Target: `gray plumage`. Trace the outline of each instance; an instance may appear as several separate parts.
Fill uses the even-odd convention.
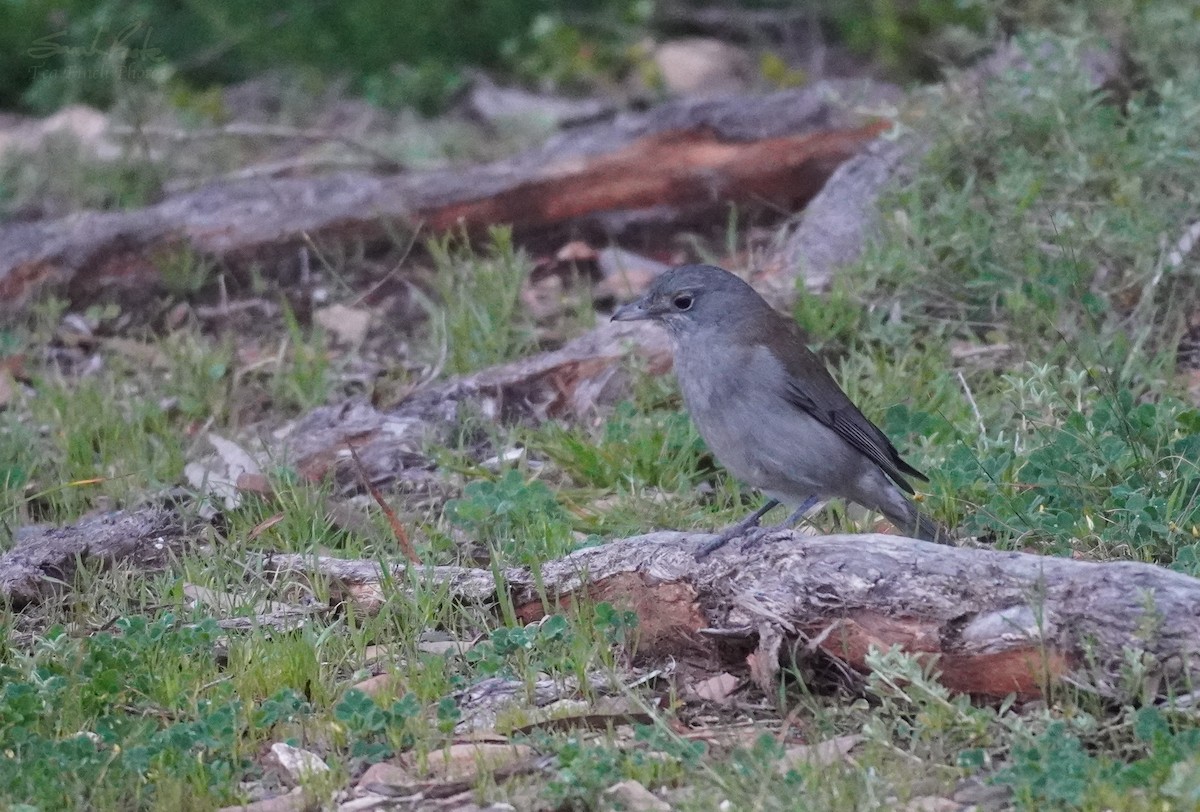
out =
[[[715,266],[688,265],[663,273],[640,300],[618,309],[613,320],[651,319],[665,326],[672,339],[676,372],[686,406],[697,428],[715,457],[736,477],[782,503],[796,505],[833,497],[848,499],[883,514],[903,532],[928,540],[945,540],[946,532],[918,510],[904,494],[914,492],[906,477],[927,478],[901,458],[893,444],[849,399],[806,343],[804,333],[794,321],[778,313],[743,280]]]

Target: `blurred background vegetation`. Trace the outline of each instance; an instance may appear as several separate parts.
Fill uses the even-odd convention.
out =
[[[637,68],[639,52],[648,39],[698,33],[697,20],[722,17],[745,37],[745,19],[796,19],[902,78],[931,78],[939,59],[967,49],[1002,15],[985,0],[816,0],[806,3],[769,0],[717,3],[663,2],[659,0],[341,0],[295,0],[273,3],[237,0],[5,0],[0,3],[0,108],[44,113],[77,101],[105,108],[116,101],[122,80],[143,80],[189,93],[250,78],[270,69],[290,69],[320,78],[348,79],[354,92],[383,105],[414,107],[428,114],[439,110],[465,82],[464,69],[479,67],[542,89],[587,90]]]

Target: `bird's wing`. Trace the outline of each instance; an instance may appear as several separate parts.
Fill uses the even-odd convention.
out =
[[[928,481],[923,473],[905,461],[884,433],[861,413],[832,377],[823,364],[807,347],[802,333],[792,320],[780,316],[780,322],[786,322],[786,329],[774,331],[774,339],[767,346],[786,369],[787,377],[783,392],[786,401],[802,410],[833,431],[878,466],[902,489],[911,494],[913,490],[905,475]]]

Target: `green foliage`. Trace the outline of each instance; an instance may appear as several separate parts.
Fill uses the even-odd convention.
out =
[[[575,676],[585,674],[588,666],[598,660],[609,659],[614,650],[629,651],[634,646],[637,627],[637,614],[628,610],[618,610],[610,604],[602,602],[591,608],[583,608],[572,618],[558,614],[548,615],[538,623],[520,627],[503,627],[493,630],[487,639],[477,644],[467,653],[466,660],[480,675],[519,678],[526,674],[542,672]]]
[[[885,201],[888,235],[870,259],[882,299],[897,299],[915,308],[921,320],[953,329],[961,340],[1011,343],[1016,351],[1042,362],[1110,370],[1121,384],[1157,353],[1175,345],[1183,314],[1194,308],[1200,289],[1189,276],[1172,273],[1158,241],[1188,221],[1191,203],[1178,178],[1195,170],[1200,156],[1200,93],[1194,84],[1166,83],[1151,94],[1134,94],[1122,109],[1094,87],[1083,57],[1089,42],[1030,36],[1021,41],[1031,65],[1001,74],[986,85],[982,104],[970,94],[929,99],[941,108],[934,123],[938,136],[916,179]]]
[[[914,756],[937,763],[962,765],[973,760],[975,754],[994,744],[997,714],[991,709],[974,707],[966,695],[955,696],[938,681],[934,663],[927,657],[923,661],[894,647],[885,653],[874,648],[867,656],[866,663],[870,670],[867,679],[867,689],[881,704],[864,726],[863,733],[887,744],[895,743]]]
[[[165,252],[154,259],[159,272],[163,287],[171,296],[185,299],[195,295],[215,280],[216,265],[213,260],[185,247],[176,250]]]
[[[166,4],[134,0],[104,0],[100,2],[35,0],[5,6],[0,24],[0,106],[20,104],[43,112],[77,101],[106,106],[115,102],[123,86],[183,81],[195,88],[239,81],[272,69],[309,69],[330,77],[349,74],[359,89],[379,102],[436,110],[450,98],[466,66],[531,65],[570,79],[581,74],[577,62],[590,52],[619,53],[620,44],[632,36],[608,22],[645,19],[645,4],[628,0],[496,0],[482,4],[459,0],[431,4],[412,0],[355,0],[333,4],[294,2],[269,5],[248,3]],[[583,41],[573,50],[547,40],[547,19]]]
[[[793,315],[798,324],[806,331],[813,343],[813,348],[818,351],[828,346],[843,350],[859,342],[860,333],[866,326],[866,318],[861,305],[843,281],[835,281],[831,290],[820,296],[799,290],[793,309]]]
[[[176,481],[183,469],[183,444],[164,407],[157,399],[137,393],[116,397],[114,389],[97,380],[71,382],[50,380],[39,382],[37,394],[29,405],[53,430],[39,439],[30,453],[18,457],[28,459],[27,476],[40,487],[36,506],[48,519],[61,520],[83,511],[95,499],[106,496],[121,504],[144,491]]]
[[[166,614],[151,622],[136,618],[117,621],[117,634],[102,633],[77,641],[56,630],[44,639],[41,649],[29,659],[12,660],[1,666],[3,687],[0,691],[0,738],[8,752],[0,761],[0,800],[36,802],[46,808],[107,808],[136,799],[143,804],[151,803],[160,784],[185,784],[198,798],[227,799],[232,775],[247,768],[242,741],[251,728],[241,703],[217,690],[205,696],[193,692],[194,680],[212,679],[218,672],[210,650],[220,631],[213,622],[180,628],[172,615]]]
[[[372,763],[388,758],[397,750],[411,747],[415,741],[414,731],[420,720],[422,705],[413,694],[407,694],[387,707],[382,707],[362,691],[351,689],[333,709],[334,718],[345,726],[351,735],[350,756],[354,759]]]
[[[632,402],[621,402],[599,429],[569,428],[551,424],[542,430],[539,440],[542,450],[578,482],[595,487],[619,489],[635,486],[652,486],[674,491],[693,486],[708,467],[703,443],[686,414],[678,411],[648,413],[640,412]]]
[[[489,231],[489,245],[485,254],[476,254],[465,237],[460,240],[451,235],[428,243],[437,271],[433,283],[439,300],[439,309],[435,321],[440,322],[441,339],[446,342],[446,367],[449,372],[461,374],[520,356],[534,347],[533,326],[520,298],[522,287],[529,270],[529,260],[513,245],[511,229],[496,227]]]
[[[1038,809],[1041,804],[1049,804],[1057,809],[1078,808],[1095,785],[1112,774],[1112,765],[1102,763],[1088,754],[1077,737],[1068,733],[1065,723],[1055,722],[1028,744],[1013,750],[1012,765],[999,772],[997,782],[1013,786],[1015,798],[1024,808]]]
[[[472,482],[465,487],[462,497],[448,502],[445,510],[447,518],[454,524],[471,532],[479,539],[497,547],[502,552],[516,555],[520,561],[531,562],[545,560],[568,546],[570,525],[567,515],[548,486],[537,480],[527,481],[520,471],[511,468],[495,481],[483,480]]]
[[[594,621],[595,627],[604,637],[609,644],[623,648],[634,644],[633,635],[637,631],[638,619],[636,612],[629,610],[620,610],[605,602],[601,602],[595,606],[595,616]]]
[[[170,368],[163,381],[165,395],[175,400],[182,417],[192,420],[204,420],[215,418],[218,425],[224,425],[233,415],[234,375],[234,343],[229,337],[213,343],[188,330],[180,330],[164,338],[161,346],[169,362]]]
[[[1001,389],[996,409],[1005,401],[1029,422],[1014,443],[1012,426],[997,419],[995,431],[972,439],[954,435],[942,416],[898,406],[890,411],[884,425],[897,436],[924,435],[949,447],[934,471],[934,488],[981,507],[965,518],[971,533],[991,533],[1044,543],[1049,550],[1062,555],[1081,548],[1093,554],[1128,557],[1174,565],[1194,573],[1200,533],[1200,412],[1171,398],[1139,403],[1128,390],[1105,395],[1085,386],[1091,402],[1086,412],[1062,401],[1066,391],[1048,392],[1045,400]],[[1013,385],[1024,386],[1037,378],[1029,377]]]
[[[527,668],[538,670],[556,670],[563,662],[563,657],[569,649],[566,645],[570,632],[569,622],[564,615],[550,615],[543,622],[525,627],[504,627],[493,630],[487,640],[480,642],[467,653],[467,662],[474,666],[480,674],[489,676],[500,674],[510,677],[525,673]]]
[[[1033,486],[1011,494],[1005,502],[1012,511],[1011,522],[1053,538],[1095,538],[1113,548],[1123,544],[1136,556],[1169,563],[1182,543],[1194,541],[1200,516],[1200,434],[1196,433],[1200,412],[1173,401],[1136,404],[1130,392],[1119,392],[1113,398],[1101,398],[1086,416],[1078,411],[1069,415],[1060,427],[1046,433],[1044,442],[1015,461],[1014,481]]]
[[[1061,721],[1052,722],[1044,731],[1013,748],[1010,764],[997,774],[995,781],[1011,786],[1019,809],[1100,809],[1111,805],[1115,799],[1139,796],[1151,801],[1158,798],[1165,808],[1189,808],[1200,796],[1200,785],[1197,781],[1195,753],[1200,741],[1200,730],[1193,728],[1173,729],[1157,708],[1147,707],[1133,713],[1131,746],[1139,755],[1125,763],[1107,754],[1095,754]],[[1184,806],[1174,807],[1170,801],[1181,801]]]
[[[824,3],[824,10],[832,19],[835,28],[850,48],[874,58],[894,72],[914,78],[929,79],[936,77],[941,60],[962,60],[983,51],[986,41],[983,36],[989,17],[988,4],[977,0],[918,0],[914,2],[899,0],[851,0],[851,2]]]
[[[284,321],[289,341],[289,352],[284,363],[277,368],[272,389],[275,405],[284,411],[293,410],[299,412],[324,403],[329,394],[330,363],[324,330],[315,326],[306,328],[299,323],[291,308],[284,308]]]
[[[517,76],[532,84],[560,90],[580,90],[613,83],[614,79],[630,71],[642,61],[634,44],[645,33],[654,5],[646,0],[623,0],[595,5],[595,13],[585,17],[580,15],[578,8],[566,8],[539,14],[531,22],[525,35],[507,40],[502,49],[507,64]]]
[[[669,742],[664,749],[625,749],[588,742],[578,737],[570,736],[560,739],[542,738],[536,741],[538,748],[556,755],[556,770],[542,789],[541,796],[551,807],[563,809],[591,809],[599,807],[602,793],[614,784],[624,780],[635,780],[648,787],[677,782],[684,776],[687,769],[698,766],[703,747],[695,743],[677,742],[663,737],[660,731],[639,726],[636,734],[639,741],[657,745]]]
[[[33,431],[9,411],[0,413],[0,541],[4,536],[3,532],[6,526],[12,524],[20,506],[24,505],[24,490],[38,464],[36,438]]]
[[[432,116],[444,109],[455,95],[466,86],[466,78],[460,71],[450,67],[439,61],[427,61],[415,66],[397,65],[385,72],[372,73],[362,78],[361,91],[366,99],[379,106],[391,109],[413,108],[423,114]]]

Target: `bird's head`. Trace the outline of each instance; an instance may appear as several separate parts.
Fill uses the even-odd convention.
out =
[[[738,323],[741,319],[755,314],[768,305],[747,283],[731,273],[715,266],[703,265],[684,265],[672,269],[660,275],[640,298],[617,309],[612,316],[613,321],[653,320],[661,324],[677,336],[699,329]]]

